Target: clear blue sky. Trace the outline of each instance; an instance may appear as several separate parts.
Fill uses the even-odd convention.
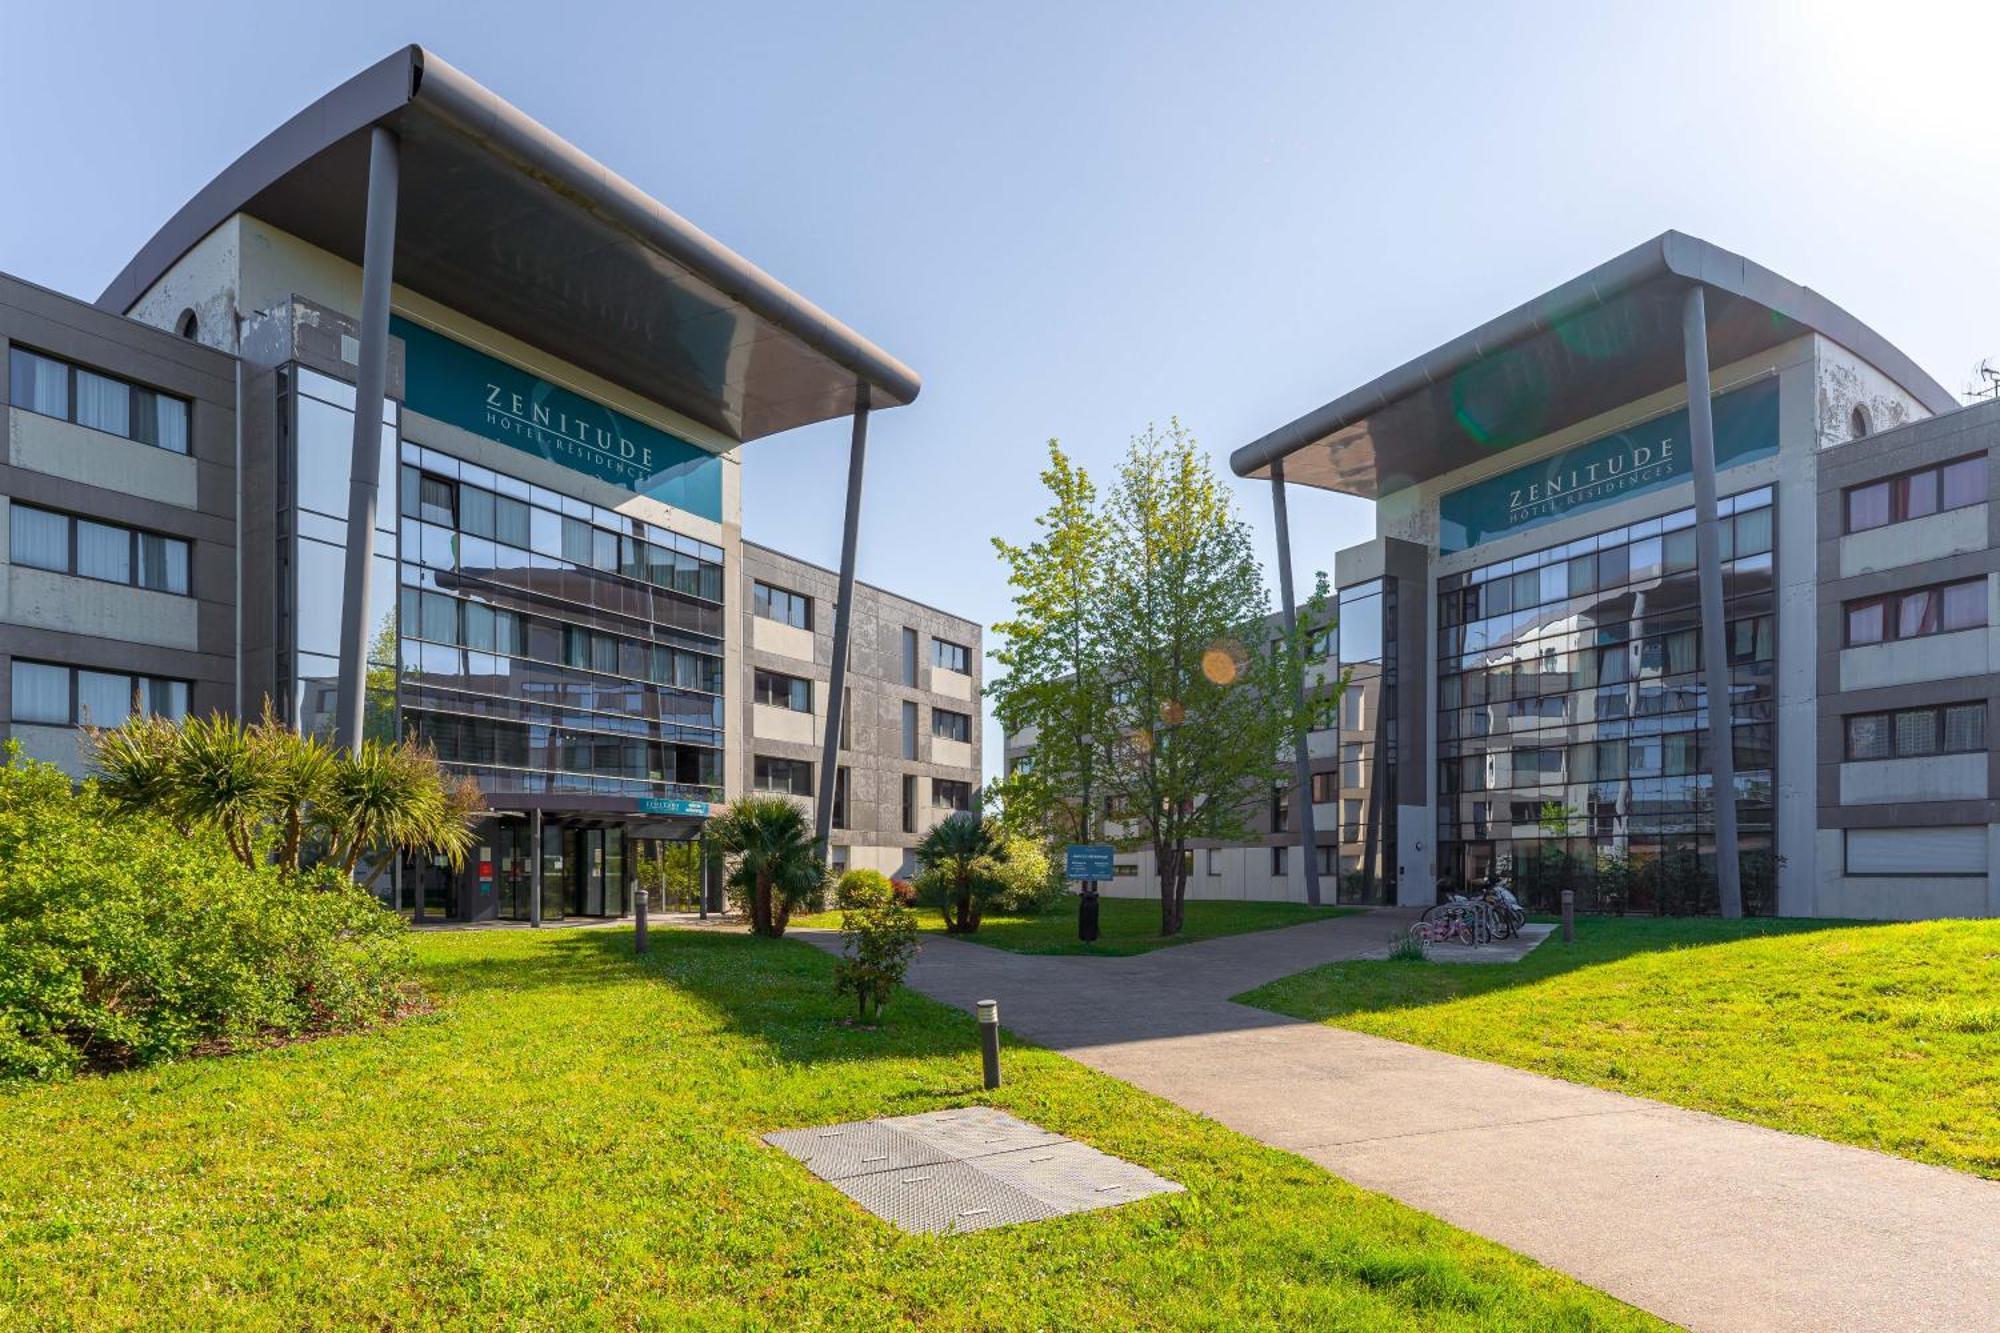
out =
[[[262,4],[14,6],[0,111],[0,269],[88,298],[198,186],[295,109],[404,42],[420,41],[918,368],[927,384],[919,403],[875,420],[861,576],[989,623],[1006,612],[1006,589],[986,539],[1027,533],[1045,438],[1058,435],[1086,464],[1107,472],[1133,430],[1177,413],[1223,461],[1229,449],[1653,234],[1676,227],[1744,253],[1842,303],[1958,391],[1981,356],[2000,356],[2000,132],[1989,107],[1996,25],[1975,6],[1771,4],[1292,5],[1078,4],[354,4],[296,7]],[[829,564],[837,559],[845,427],[834,423],[754,445],[745,456],[747,534]],[[1302,578],[1373,529],[1364,502],[1295,490],[1293,535]],[[1239,497],[1270,555],[1268,489],[1241,483]]]

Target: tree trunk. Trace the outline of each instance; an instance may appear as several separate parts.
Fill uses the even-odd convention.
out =
[[[771,882],[768,876],[760,873],[755,877],[751,906],[752,929],[754,934],[768,937],[771,933]]]
[[[1158,877],[1161,908],[1161,936],[1177,935],[1182,927],[1181,899],[1177,886],[1179,879],[1180,864],[1178,855],[1170,855],[1170,849],[1156,841],[1154,847]]]

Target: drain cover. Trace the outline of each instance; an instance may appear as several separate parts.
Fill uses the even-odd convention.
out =
[[[1138,1166],[1050,1132],[991,1107],[971,1107],[912,1116],[771,1133],[764,1141],[790,1154],[873,1213],[910,1232],[960,1232],[1108,1207],[1184,1188]]]

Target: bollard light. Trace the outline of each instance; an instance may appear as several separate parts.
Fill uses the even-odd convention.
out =
[[[1561,893],[1562,938],[1565,943],[1572,943],[1574,938],[1574,890],[1565,889]]]
[[[635,953],[643,955],[649,951],[648,926],[649,891],[642,888],[636,891],[635,900]]]
[[[977,1003],[977,1011],[981,1042],[984,1087],[989,1090],[997,1088],[1001,1081],[999,1054],[999,1030],[998,1007],[996,1000],[982,1000]]]

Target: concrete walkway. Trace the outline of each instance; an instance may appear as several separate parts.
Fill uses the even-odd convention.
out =
[[[1025,956],[929,935],[909,977],[916,990],[964,1009],[993,997],[1009,1030],[1515,1250],[1667,1319],[1701,1330],[2000,1329],[2000,1183],[1235,1005],[1227,997],[1324,962],[1385,955],[1388,935],[1407,926],[1408,913],[1379,912],[1113,958]],[[799,930],[798,937],[835,949],[837,934]]]

